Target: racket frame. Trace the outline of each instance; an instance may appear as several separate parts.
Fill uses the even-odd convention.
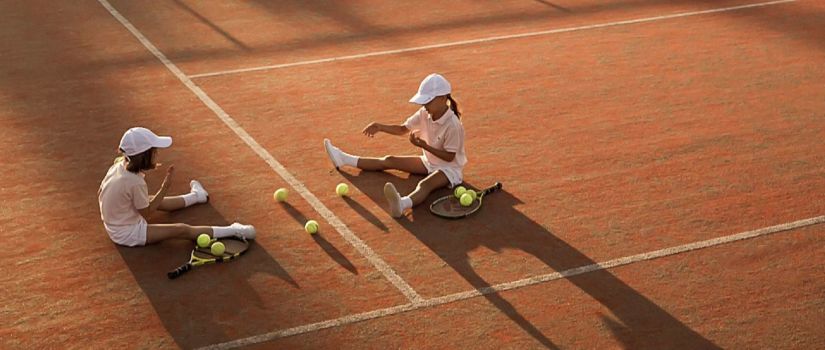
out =
[[[226,262],[235,259],[247,251],[249,243],[245,238],[235,239],[237,238],[226,238],[228,239],[240,241],[246,245],[246,248],[233,254],[224,253],[221,257],[207,258],[202,258],[197,256],[196,253],[200,252],[212,255],[211,252],[210,247],[200,248],[195,242],[195,247],[190,254],[190,260],[176,269],[167,273],[167,277],[170,279],[174,279],[179,277],[195,267],[209,264]],[[210,246],[219,239],[213,239],[210,243]]]
[[[492,193],[501,189],[503,185],[499,182],[496,183],[480,191],[478,198],[478,205],[468,211],[464,211],[460,214],[454,215],[446,215],[434,208],[442,202],[453,200],[457,200],[454,195],[448,195],[437,199],[429,205],[430,211],[435,215],[443,218],[450,219],[459,219],[464,218],[476,212],[481,208],[483,199],[487,194]]]

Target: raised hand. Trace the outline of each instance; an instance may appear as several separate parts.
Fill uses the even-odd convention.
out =
[[[170,184],[170,180],[174,172],[174,165],[170,165],[166,170],[166,174],[161,186],[163,189],[168,188],[169,184]]]

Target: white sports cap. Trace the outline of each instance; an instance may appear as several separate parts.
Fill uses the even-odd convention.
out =
[[[421,83],[417,92],[409,101],[409,102],[421,105],[427,104],[436,97],[446,95],[451,93],[451,85],[444,77],[436,73],[434,73],[427,76]]]
[[[153,147],[158,148],[166,148],[172,145],[172,138],[167,136],[163,137],[158,136],[150,130],[142,127],[134,127],[125,132],[120,142],[119,148],[128,156],[133,156],[146,151]]]

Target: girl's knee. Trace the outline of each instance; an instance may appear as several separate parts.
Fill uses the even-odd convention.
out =
[[[384,168],[392,168],[397,167],[398,157],[390,155],[386,155],[386,156],[379,158]]]
[[[430,191],[449,186],[450,183],[448,178],[440,171],[424,179],[418,183],[418,187],[430,190]]]

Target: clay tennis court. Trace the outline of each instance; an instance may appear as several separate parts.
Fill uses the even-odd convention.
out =
[[[3,157],[0,216],[1,257],[0,348],[504,349],[671,349],[738,348],[809,349],[825,347],[825,77],[825,2],[809,0],[625,1],[272,1],[221,2],[100,0],[0,2],[0,150]],[[174,146],[162,152],[162,163],[176,167],[170,194],[186,192],[190,179],[198,179],[210,192],[210,203],[153,217],[154,222],[224,225],[237,221],[254,224],[259,235],[246,255],[230,263],[200,268],[174,281],[165,274],[187,260],[193,243],[181,240],[138,248],[117,247],[108,237],[100,219],[96,193],[125,129],[141,125],[174,138]],[[355,155],[418,154],[406,138],[382,134],[370,139],[360,133],[369,122],[399,123],[416,110],[408,101],[425,75],[438,71],[451,81],[467,135],[465,185],[479,189],[501,181],[504,189],[486,198],[480,212],[454,222],[433,216],[424,204],[399,220],[389,216],[381,187],[389,180],[403,193],[412,190],[421,177],[399,172],[370,173],[347,167],[335,172],[321,144],[325,137]],[[307,235],[302,224],[311,218],[321,223],[318,235]],[[287,203],[273,201],[272,192],[283,186],[291,192]],[[163,178],[162,169],[146,176],[152,194]],[[339,198],[333,189],[342,182],[350,185],[350,197]],[[444,188],[425,202],[450,193]]]

